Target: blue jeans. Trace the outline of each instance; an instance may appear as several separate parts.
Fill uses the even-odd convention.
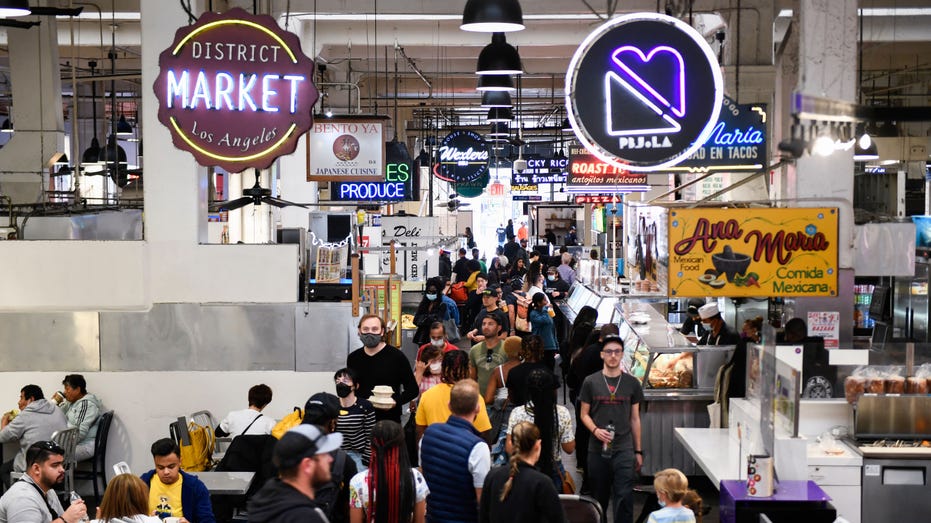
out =
[[[635,478],[635,456],[632,448],[614,452],[610,459],[602,457],[601,453],[589,451],[588,456],[587,483],[593,495],[607,514],[609,497],[614,503],[614,523],[633,523],[633,490]]]

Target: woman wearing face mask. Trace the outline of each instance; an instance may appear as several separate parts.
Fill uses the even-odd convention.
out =
[[[355,382],[357,386],[356,395],[361,398],[367,399],[371,397],[373,388],[377,386],[390,386],[393,391],[392,398],[394,405],[376,405],[376,421],[387,419],[400,422],[401,406],[417,397],[419,390],[408,359],[401,351],[385,342],[385,329],[384,320],[378,315],[369,314],[362,317],[358,326],[358,336],[364,346],[351,352],[347,358],[347,367],[353,370],[357,377]]]
[[[373,406],[368,400],[357,398],[355,393],[357,388],[355,372],[348,368],[344,368],[337,371],[334,375],[336,393],[339,398],[341,408],[336,423],[336,431],[343,434],[342,448],[354,461],[360,472],[369,466],[371,434],[375,423],[375,410]]]
[[[428,344],[423,347],[418,356],[418,359],[415,365],[415,377],[419,386],[419,390],[421,395],[435,385],[441,382],[443,351],[432,344]],[[411,409],[415,409],[416,403],[412,402]]]
[[[430,278],[426,283],[424,296],[420,303],[417,311],[414,317],[413,322],[417,329],[413,338],[414,343],[418,345],[422,345],[430,341],[430,330],[433,323],[438,321],[442,321],[447,317],[446,305],[442,300],[439,292],[443,287],[440,281],[434,278]]]
[[[555,370],[555,358],[559,348],[556,339],[552,310],[550,308],[545,294],[541,292],[533,295],[528,313],[528,317],[532,326],[532,332],[542,338],[544,347],[544,360],[551,370]]]

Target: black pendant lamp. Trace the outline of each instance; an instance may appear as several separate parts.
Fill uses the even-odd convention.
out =
[[[503,122],[499,122],[492,124],[490,131],[487,136],[490,138],[504,138],[508,137],[510,133],[508,124]]]
[[[512,78],[508,75],[480,75],[478,83],[477,90],[482,91],[516,91]]]
[[[482,95],[481,108],[505,107],[509,108],[513,106],[510,95],[507,91],[485,91]]]
[[[117,123],[117,136],[133,136],[133,127],[128,122],[124,115],[120,115],[119,119]]]
[[[513,116],[512,112],[510,108],[490,108],[487,114],[487,118],[486,118],[489,123],[504,122],[509,122],[513,120]]]
[[[492,42],[485,47],[481,52],[478,58],[476,74],[480,75],[493,74],[499,74],[510,75],[523,73],[521,61],[518,50],[506,42],[505,34],[501,32],[495,32],[492,37]]]
[[[517,0],[468,0],[464,9],[460,29],[475,32],[506,32],[523,30],[525,27],[523,23],[521,6]]]
[[[17,17],[31,14],[31,11],[29,7],[28,0],[2,0],[0,3],[0,18]]]
[[[108,174],[120,187],[124,187],[128,179],[127,167],[127,156],[125,150],[117,144],[117,139],[115,135],[111,134],[108,139],[106,147],[101,150],[98,157],[98,161],[105,164],[105,169],[102,174]]]

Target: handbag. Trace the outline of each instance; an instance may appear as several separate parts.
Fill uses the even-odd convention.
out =
[[[515,323],[514,327],[516,331],[525,332],[532,332],[532,326],[528,319],[529,313],[528,307],[530,303],[530,300],[522,296],[517,296],[517,307],[515,315]]]
[[[573,479],[571,475],[567,470],[563,470],[561,474],[562,480],[562,489],[561,494],[567,494],[574,495],[576,492],[576,486]]]
[[[415,420],[416,416],[416,408],[410,410],[410,414],[403,428],[406,446],[408,453],[408,458],[412,467],[418,467],[418,449],[416,428],[416,424]]]
[[[461,338],[459,327],[454,318],[449,318],[443,321],[447,339],[450,343],[454,343],[458,342]]]

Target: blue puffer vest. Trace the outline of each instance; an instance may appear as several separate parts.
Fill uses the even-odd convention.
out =
[[[477,504],[474,487],[468,464],[470,454],[475,445],[484,441],[469,421],[451,415],[446,423],[436,423],[429,426],[424,433],[421,449],[421,465],[430,490],[427,499],[427,522],[464,522],[473,523],[478,520]]]

